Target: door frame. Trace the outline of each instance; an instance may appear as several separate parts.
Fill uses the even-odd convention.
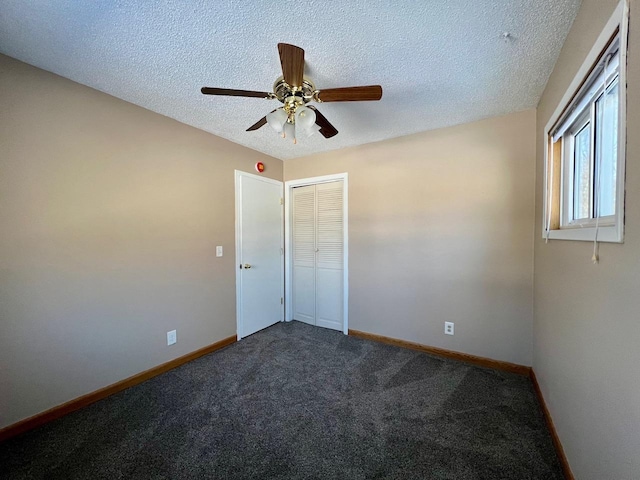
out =
[[[234,170],[235,174],[235,261],[234,267],[236,274],[236,320],[237,340],[241,340],[243,331],[242,310],[242,291],[241,270],[238,266],[241,264],[242,230],[241,220],[242,194],[242,185],[240,181],[241,177],[251,178],[283,187],[283,182],[281,181],[261,176],[238,170]],[[284,297],[284,252],[282,224],[281,224],[280,235],[281,254],[280,271],[281,297]],[[284,322],[284,304],[282,304],[282,318]],[[281,223],[283,215],[281,210]]]
[[[292,220],[291,196],[292,188],[343,180],[343,186],[343,295],[343,334],[348,335],[348,295],[349,291],[348,276],[348,173],[343,173],[286,181],[284,184],[284,207],[285,271],[285,321],[292,321],[292,281],[293,267],[291,241],[292,230],[291,226]]]

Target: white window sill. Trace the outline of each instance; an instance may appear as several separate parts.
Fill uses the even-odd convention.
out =
[[[595,227],[587,227],[579,228],[573,227],[554,230],[550,230],[548,238],[551,240],[561,240],[584,241],[593,242],[596,234]],[[599,227],[598,236],[598,242],[619,243],[623,243],[623,233],[622,228],[619,228],[614,225]],[[546,239],[547,235],[546,231],[543,231],[542,237]]]

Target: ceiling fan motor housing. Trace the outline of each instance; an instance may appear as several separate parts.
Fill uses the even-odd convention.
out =
[[[284,104],[285,110],[290,114],[294,112],[296,108],[314,100],[314,94],[316,90],[314,84],[308,79],[304,79],[301,86],[295,87],[288,84],[283,77],[279,77],[274,84],[273,90],[277,99]]]

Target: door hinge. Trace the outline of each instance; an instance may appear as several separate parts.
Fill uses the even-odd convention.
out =
[[[283,297],[281,297],[281,306],[283,303]]]
[[[284,204],[284,200],[281,196],[280,201],[280,205],[283,205]]]

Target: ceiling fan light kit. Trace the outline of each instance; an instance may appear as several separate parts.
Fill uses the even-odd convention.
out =
[[[284,128],[284,124],[288,121],[288,114],[282,107],[273,111],[266,116],[267,123],[277,132],[279,133],[283,132]]]
[[[208,95],[241,96],[267,99],[271,100],[276,99],[284,105],[274,110],[246,130],[249,131],[257,130],[267,123],[284,138],[292,139],[295,144],[299,137],[308,137],[318,132],[326,138],[331,138],[339,132],[314,106],[306,105],[310,102],[373,101],[381,100],[382,94],[382,87],[377,85],[337,88],[321,90],[317,90],[312,81],[304,77],[304,50],[294,45],[279,43],[278,47],[283,75],[276,80],[273,87],[273,92],[266,92],[205,87],[201,88],[202,93]]]

